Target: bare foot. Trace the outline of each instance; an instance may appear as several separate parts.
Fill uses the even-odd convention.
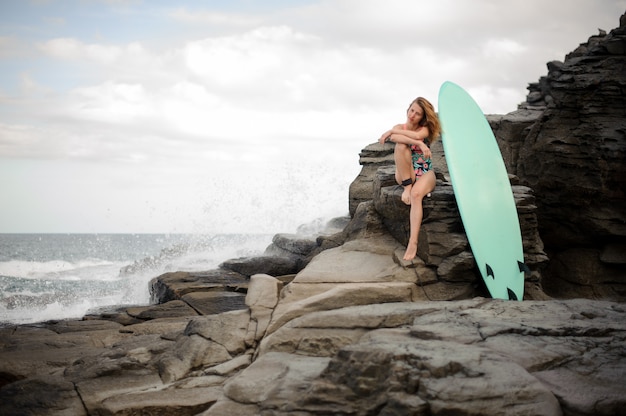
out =
[[[407,205],[411,205],[411,195],[412,185],[409,185],[404,187],[404,190],[401,197],[402,202],[403,202]]]
[[[409,242],[405,254],[403,258],[403,260],[408,261],[412,260],[416,257],[418,248],[418,246],[417,242],[415,243]]]

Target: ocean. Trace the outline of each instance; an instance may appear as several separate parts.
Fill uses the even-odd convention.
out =
[[[21,324],[63,319],[80,318],[91,310],[112,305],[146,305],[150,303],[149,280],[169,271],[198,271],[215,269],[225,260],[262,254],[271,243],[273,235],[257,234],[250,235],[236,234],[202,235],[176,234],[0,234],[0,324]]]

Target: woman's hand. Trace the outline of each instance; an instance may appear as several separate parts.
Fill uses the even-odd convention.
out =
[[[383,134],[379,139],[379,143],[382,144],[384,144],[391,135],[392,133],[392,131],[390,130],[384,133]]]
[[[430,159],[432,155],[430,148],[422,141],[417,144],[424,155],[424,156],[426,159]]]

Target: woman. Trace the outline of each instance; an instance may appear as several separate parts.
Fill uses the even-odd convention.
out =
[[[410,213],[410,231],[408,244],[403,260],[413,260],[417,254],[418,238],[423,215],[422,201],[425,196],[434,190],[436,183],[435,173],[432,168],[430,145],[439,138],[441,131],[440,123],[432,104],[424,98],[418,97],[412,102],[407,111],[407,120],[405,124],[399,124],[382,134],[379,140],[380,143],[391,142],[395,143],[394,157],[396,168],[395,176],[397,183],[404,188],[401,198],[404,203],[411,206]]]

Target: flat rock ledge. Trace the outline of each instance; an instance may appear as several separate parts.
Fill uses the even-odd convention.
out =
[[[250,310],[188,319],[162,318],[140,326],[91,321],[43,326],[26,326],[2,331],[0,413],[8,415],[125,415],[148,414],[204,415],[424,415],[445,414],[468,415],[622,415],[626,404],[626,387],[622,381],[626,370],[626,309],[622,303],[583,300],[511,302],[480,298],[451,302],[396,302],[346,307],[303,314],[262,339],[257,349],[246,345],[246,335],[256,323]]]
[[[13,415],[410,415],[617,415],[626,408],[626,304],[595,300],[532,300],[519,302],[495,300],[482,297],[467,298],[466,285],[460,287],[456,301],[428,301],[429,297],[454,295],[452,286],[420,285],[417,269],[404,267],[395,254],[403,248],[392,236],[375,230],[377,222],[365,228],[346,226],[343,244],[316,254],[296,275],[274,277],[266,273],[254,274],[247,279],[245,293],[235,291],[238,307],[219,313],[210,313],[181,299],[193,294],[209,294],[213,291],[182,290],[184,284],[209,286],[205,272],[183,276],[175,299],[156,306],[126,307],[76,320],[0,328],[0,414]]]

